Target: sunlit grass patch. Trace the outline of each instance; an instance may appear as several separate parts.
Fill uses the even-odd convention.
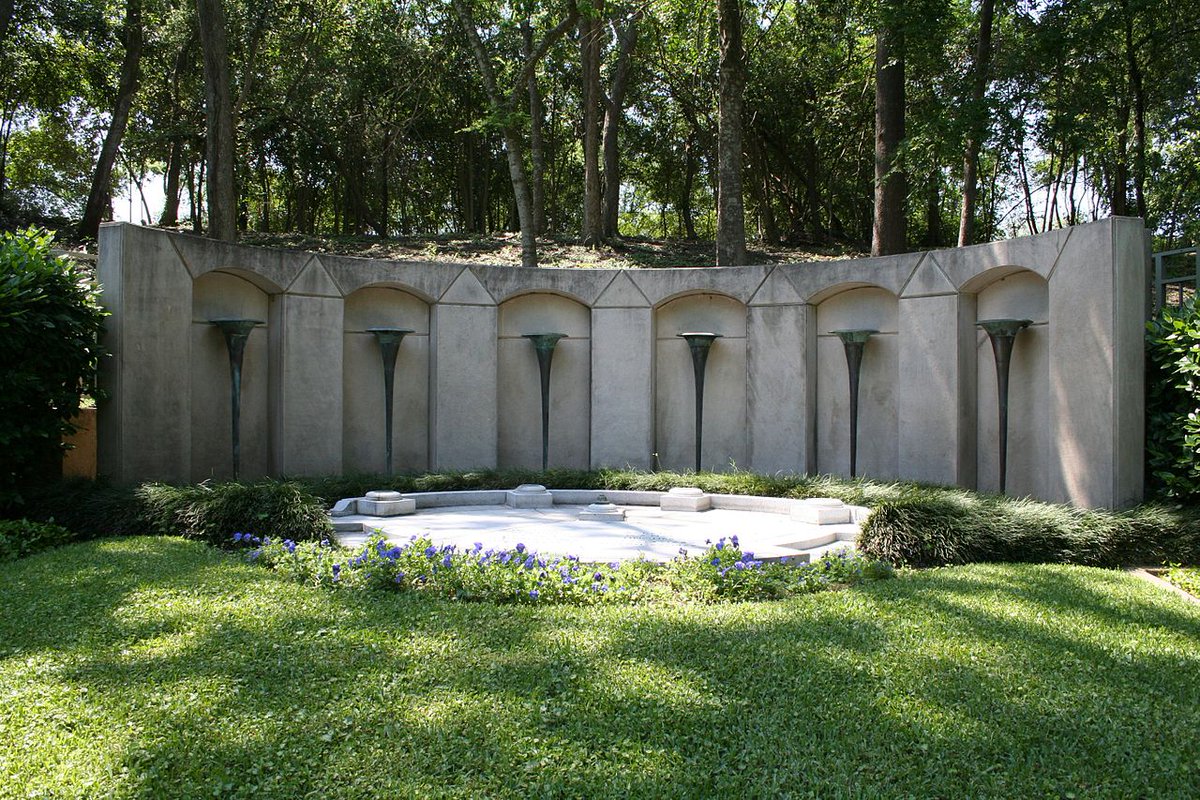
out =
[[[299,584],[195,542],[143,537],[74,545],[0,567],[0,797],[669,797],[1122,796],[1195,797],[1200,765],[1200,608],[1120,572],[1063,566],[980,565],[904,573],[895,580],[766,602],[578,606],[466,603],[415,593],[359,593]]]

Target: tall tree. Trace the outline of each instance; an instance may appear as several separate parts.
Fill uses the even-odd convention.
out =
[[[585,7],[581,10],[579,24],[581,60],[583,121],[584,190],[582,240],[585,246],[593,247],[598,246],[603,236],[601,209],[600,150],[600,89],[601,43],[603,0],[585,0]]]
[[[614,31],[618,49],[616,60],[611,73],[608,91],[603,103],[604,107],[602,142],[604,168],[603,235],[605,239],[616,239],[619,235],[620,169],[619,132],[621,122],[625,114],[624,103],[629,84],[632,56],[637,43],[639,24],[644,12],[639,7],[621,24]]]
[[[521,235],[522,251],[522,266],[537,267],[537,249],[532,200],[524,164],[524,147],[518,126],[516,112],[522,91],[527,91],[527,82],[546,53],[576,24],[579,15],[576,5],[572,2],[564,19],[544,35],[542,40],[528,57],[524,59],[510,88],[502,89],[493,64],[493,57],[483,42],[467,0],[451,0],[472,51],[488,98],[490,117],[500,128],[504,141]]]
[[[202,46],[206,116],[206,139],[208,235],[218,240],[233,241],[237,235],[237,197],[235,189],[235,157],[232,88],[230,80],[229,51],[224,10],[221,0],[196,0],[199,38]]]
[[[716,262],[718,266],[742,265],[746,260],[744,214],[742,186],[743,146],[743,98],[746,81],[745,51],[743,44],[741,0],[718,0],[719,69],[718,175]]]
[[[127,0],[121,37],[126,51],[120,69],[118,88],[110,122],[97,161],[79,230],[82,236],[93,238],[97,236],[100,223],[108,207],[112,184],[112,173],[119,148],[127,126],[134,97],[138,88],[143,41],[143,26],[141,0]]]
[[[875,191],[871,253],[876,256],[903,252],[906,248],[906,224],[905,200],[907,184],[901,161],[901,147],[905,134],[905,80],[904,31],[897,6],[890,3],[882,6],[876,33],[875,60],[876,91],[875,96]]]
[[[972,66],[971,94],[968,108],[969,131],[966,142],[963,166],[963,183],[958,245],[965,246],[974,243],[976,210],[979,188],[978,170],[981,145],[986,133],[986,113],[985,98],[991,60],[992,34],[995,0],[981,0],[979,15],[979,28],[974,59]]]

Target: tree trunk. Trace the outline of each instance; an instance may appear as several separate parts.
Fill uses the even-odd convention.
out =
[[[511,90],[505,94],[501,92],[489,54],[483,43],[465,0],[452,0],[452,5],[462,25],[481,75],[492,112],[510,119],[517,106],[518,93],[526,89],[538,63],[543,59],[550,48],[575,25],[579,14],[573,3],[567,17],[557,26],[546,34],[524,63]],[[510,124],[505,124],[502,129],[505,143],[516,208],[521,229],[522,251],[522,266],[537,267],[536,238],[532,216],[532,201],[525,172],[522,145],[518,131]]]
[[[695,136],[693,133],[685,143],[685,172],[679,211],[684,230],[686,240],[695,240],[697,236],[694,224],[692,204],[692,197],[697,169],[695,150],[696,146]]]
[[[233,116],[228,45],[222,0],[196,0],[198,27],[202,48],[205,86],[208,235],[219,240],[234,241],[237,234],[237,202],[234,180],[235,160]]]
[[[1112,215],[1123,216],[1128,215],[1128,197],[1127,190],[1129,174],[1127,148],[1128,137],[1127,132],[1130,112],[1128,101],[1120,105],[1118,111],[1115,163],[1112,168],[1110,178],[1110,206]]]
[[[540,235],[546,230],[545,176],[546,166],[546,157],[543,132],[544,105],[535,73],[531,72],[527,81],[528,104],[530,119],[530,189],[532,208],[532,220],[535,230],[535,235]],[[520,24],[522,36],[522,55],[524,59],[530,59],[534,51],[533,31],[528,19],[523,19]]]
[[[180,182],[183,154],[183,142],[181,136],[177,135],[171,138],[171,148],[165,178],[165,193],[163,209],[158,222],[158,226],[173,227],[178,224],[178,213],[181,193]]]
[[[905,135],[905,74],[903,34],[898,24],[889,21],[880,23],[876,36],[875,70],[876,74],[875,133],[875,191],[871,255],[876,256],[904,252],[906,248],[906,222],[904,204],[907,188],[900,156],[900,147]],[[895,9],[884,9],[885,15],[890,10],[894,15]]]
[[[600,65],[601,57],[600,16],[603,11],[603,0],[590,0],[591,8],[581,16],[579,24],[581,59],[583,114],[584,202],[583,212],[582,243],[588,247],[596,247],[602,239],[601,191],[599,157],[600,153]]]
[[[1147,214],[1144,192],[1146,170],[1145,166],[1146,146],[1145,132],[1146,100],[1142,72],[1137,59],[1133,36],[1133,17],[1127,0],[1120,0],[1124,19],[1125,46],[1129,85],[1133,101],[1134,142],[1133,167],[1133,178],[1137,215],[1145,221]]]
[[[743,96],[746,79],[746,68],[742,32],[741,0],[718,0],[719,47],[720,51],[719,76],[718,179],[716,265],[721,266],[742,265],[746,261],[742,174],[743,158],[742,135],[742,118]]]
[[[994,0],[982,0],[980,8],[980,26],[973,70],[973,82],[969,109],[971,124],[965,148],[963,171],[963,189],[958,240],[958,247],[974,244],[976,235],[975,226],[976,207],[978,198],[978,166],[980,149],[986,133],[986,109],[984,103],[991,58],[991,36],[994,13]]]
[[[619,130],[623,115],[624,101],[628,86],[632,55],[637,43],[638,28],[643,12],[639,8],[624,26],[617,31],[618,53],[610,83],[608,95],[605,99],[602,141],[604,168],[604,188],[602,222],[604,239],[617,239],[619,235],[620,173]]]
[[[141,0],[127,0],[122,36],[125,52],[120,71],[118,90],[111,121],[105,136],[95,170],[79,231],[81,236],[95,239],[102,218],[105,214],[112,183],[112,172],[121,142],[126,129],[134,97],[138,88],[143,37]]]

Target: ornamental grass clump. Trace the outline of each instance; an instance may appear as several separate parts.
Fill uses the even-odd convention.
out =
[[[869,561],[846,550],[829,554],[811,564],[798,561],[765,562],[738,548],[737,536],[719,540],[698,557],[684,552],[664,566],[641,559],[622,562],[588,563],[572,555],[542,555],[519,543],[511,549],[486,548],[481,541],[462,549],[452,544],[437,545],[427,538],[415,536],[401,545],[388,542],[380,533],[369,538],[360,548],[348,549],[333,546],[328,539],[311,543],[237,532],[231,541],[251,561],[305,583],[332,588],[422,592],[460,601],[589,605],[608,602],[633,603],[680,599],[695,602],[772,599],[892,576],[892,570],[882,563]]]

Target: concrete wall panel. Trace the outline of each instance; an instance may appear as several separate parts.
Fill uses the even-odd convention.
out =
[[[649,306],[634,307],[592,308],[591,437],[591,464],[593,468],[606,467],[647,469],[651,467],[654,444],[654,423],[653,316]]]
[[[857,459],[857,475],[890,480],[899,474],[897,425],[898,415],[896,392],[899,352],[896,298],[884,289],[865,287],[837,293],[816,307],[817,346],[816,470],[821,473],[849,475],[850,458],[849,451],[850,412],[848,370],[842,341],[831,331],[846,329],[874,329],[879,331],[865,345],[860,375]]]
[[[369,287],[353,292],[345,301],[343,353],[343,468],[348,471],[384,473],[386,464],[385,403],[382,359],[378,342],[368,329],[375,327],[407,328],[413,331],[402,340],[396,359],[393,401],[393,471],[421,471],[429,468],[429,383],[430,361],[429,306],[416,296],[393,288]]]
[[[1010,422],[1009,491],[1089,506],[1129,504],[1141,496],[1143,437],[1142,321],[1146,294],[1147,244],[1140,220],[1113,219],[1051,233],[972,247],[867,259],[743,268],[573,271],[387,261],[254,248],[116,224],[103,227],[98,270],[110,311],[101,384],[112,396],[98,407],[99,471],[120,482],[222,478],[228,465],[228,367],[223,341],[207,320],[219,316],[266,318],[269,324],[250,335],[243,391],[243,471],[246,477],[382,469],[382,369],[370,326],[414,327],[398,357],[394,446],[398,470],[540,464],[540,392],[532,347],[520,334],[561,329],[553,370],[552,465],[692,468],[694,391],[690,354],[677,332],[707,329],[724,335],[712,348],[706,378],[704,468],[846,472],[848,467],[848,385],[844,353],[834,329],[878,328],[866,348],[860,393],[859,473],[993,488],[996,482],[994,361],[976,319],[1027,316],[1037,323],[1021,335],[1014,356]]]
[[[243,356],[240,407],[240,477],[251,480],[270,474],[269,407],[269,348],[266,324],[269,314],[269,297],[254,284],[243,277],[221,272],[210,272],[198,277],[193,284],[193,307],[191,331],[191,395],[192,399],[191,446],[191,474],[193,480],[232,478],[232,407],[228,349],[222,333],[209,320],[223,318],[257,319],[264,322],[250,333]]]
[[[746,380],[746,308],[742,303],[722,295],[698,294],[675,299],[662,306],[656,313],[655,388],[655,440],[659,466],[666,469],[687,470],[695,468],[695,380],[690,350],[686,341],[676,335],[681,332],[702,331],[723,334],[711,347],[706,365],[701,463],[704,470],[724,471],[748,463]]]
[[[589,455],[591,388],[591,317],[587,306],[558,295],[536,293],[519,296],[500,305],[498,355],[500,380],[498,403],[498,464],[502,467],[521,467],[540,469],[542,436],[540,374],[534,345],[522,335],[528,333],[566,333],[568,337],[557,342],[552,360],[550,391],[549,466],[586,469],[591,461]]]

